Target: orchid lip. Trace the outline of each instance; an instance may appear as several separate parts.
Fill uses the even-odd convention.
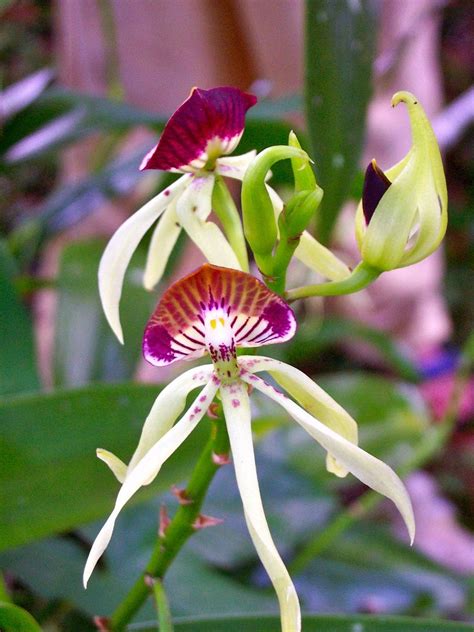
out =
[[[157,366],[163,366],[180,359],[193,359],[209,353],[214,363],[219,364],[221,370],[225,364],[225,371],[218,376],[222,379],[238,375],[235,359],[237,347],[258,346],[285,341],[292,337],[296,328],[296,322],[292,311],[280,297],[269,290],[259,281],[250,275],[240,271],[207,264],[173,285],[164,293],[146,328],[143,343],[144,359]]]
[[[208,90],[193,88],[189,96],[170,118],[165,127],[158,143],[143,159],[140,169],[158,169],[167,171],[194,172],[204,168],[220,156],[231,153],[236,147],[243,132],[246,111],[256,103],[256,97],[233,87],[219,87]]]

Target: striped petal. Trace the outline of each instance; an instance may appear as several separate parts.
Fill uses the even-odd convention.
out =
[[[250,407],[246,386],[239,382],[222,386],[220,391],[231,447],[237,482],[243,505],[246,522],[252,539],[258,554],[271,580],[277,594],[280,606],[282,632],[297,632],[301,629],[299,601],[295,589],[287,570],[274,544],[266,519],[260,493],[253,448]]]
[[[286,390],[304,409],[319,420],[336,433],[352,443],[357,444],[358,436],[357,423],[341,406],[310,378],[294,367],[280,361],[261,356],[240,356],[238,361],[240,367],[252,373],[263,371],[268,372],[282,388]],[[332,455],[328,452],[327,459],[327,469],[338,476],[343,476],[347,475],[347,470],[335,461]]]
[[[178,448],[189,435],[204,415],[208,407],[213,401],[218,385],[212,380],[201,392],[182,419],[172,428],[154,445],[150,449],[127,476],[118,494],[114,509],[99,533],[93,544],[86,563],[83,576],[83,582],[85,587],[99,559],[108,545],[111,539],[116,519],[121,510],[130,499],[140,488],[153,480],[157,475],[163,464]]]
[[[176,111],[168,121],[157,145],[145,156],[140,169],[159,169],[169,171],[194,171],[204,168],[208,162],[232,152],[237,145],[243,132],[246,111],[256,103],[256,97],[233,87],[220,87],[207,90],[193,88],[189,97]]]
[[[402,482],[392,469],[383,462],[369,454],[326,426],[281,393],[255,375],[247,375],[243,374],[242,379],[280,405],[344,468],[353,474],[365,484],[393,501],[402,515],[408,530],[411,542],[413,541],[415,530],[414,516],[409,496]]]
[[[209,337],[217,333],[221,326],[226,329],[230,338],[228,345],[253,347],[286,341],[293,336],[296,328],[296,321],[292,311],[280,297],[267,289],[265,285],[249,274],[236,270],[206,264],[196,271],[172,285],[163,295],[145,330],[143,345],[144,356],[152,365],[163,366],[180,359],[192,359],[203,355],[212,341]]]
[[[185,189],[189,182],[189,176],[184,176],[178,180],[151,200],[129,218],[115,233],[109,242],[102,256],[99,267],[98,276],[100,296],[105,315],[113,331],[121,343],[123,343],[123,336],[119,314],[119,305],[125,273],[133,254],[141,240],[147,231],[163,212],[170,202],[175,198]]]
[[[146,263],[143,282],[145,289],[152,290],[158,283],[161,279],[164,272],[170,255],[175,245],[181,231],[181,227],[176,212],[176,200],[175,198],[164,212],[155,229],[151,238]]]
[[[215,223],[205,221],[211,212],[212,196],[215,180],[213,174],[201,177],[194,177],[190,185],[178,199],[176,209],[179,222],[209,262],[218,265],[240,269],[240,265],[237,257],[223,233]]]

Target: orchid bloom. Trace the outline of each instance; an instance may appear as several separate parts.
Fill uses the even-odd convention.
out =
[[[389,270],[414,264],[427,257],[438,247],[444,236],[447,225],[447,189],[440,152],[434,133],[422,107],[414,95],[408,92],[397,92],[392,99],[392,108],[403,101],[407,107],[412,133],[412,147],[403,159],[384,173],[373,160],[367,168],[362,199],[356,214],[356,235],[363,262],[380,271]]]
[[[161,217],[152,235],[144,275],[144,287],[151,290],[162,277],[168,258],[183,228],[210,263],[243,270],[247,267],[244,240],[239,251],[232,248],[227,238],[216,224],[206,221],[212,210],[212,197],[217,175],[242,180],[248,165],[255,155],[255,150],[236,157],[227,157],[237,146],[243,133],[246,111],[256,103],[256,97],[232,87],[220,87],[207,90],[193,88],[189,97],[176,111],[168,121],[158,143],[143,159],[140,169],[157,169],[184,174],[135,213],[119,228],[108,243],[101,260],[99,270],[99,291],[106,318],[117,337],[123,344],[123,336],[119,314],[119,304],[124,276],[132,255],[148,229]]]
[[[266,520],[260,494],[253,448],[249,394],[251,386],[282,406],[327,452],[328,469],[341,477],[350,471],[366,484],[391,499],[402,514],[412,540],[414,533],[414,520],[410,500],[400,479],[386,464],[357,447],[357,426],[349,414],[308,377],[292,366],[264,356],[237,356],[237,347],[256,347],[286,341],[294,335],[296,327],[295,317],[287,304],[258,280],[247,273],[206,264],[195,272],[175,283],[164,293],[145,330],[143,345],[144,356],[153,365],[164,366],[182,359],[189,360],[209,354],[213,363],[188,370],[161,391],[146,419],[138,446],[128,466],[106,450],[99,450],[98,455],[110,468],[122,484],[114,509],[93,544],[84,571],[85,586],[98,560],[108,545],[119,512],[140,487],[153,481],[163,464],[190,434],[206,413],[214,398],[219,394],[227,426],[237,481],[250,534],[260,558],[275,588],[279,600],[283,632],[300,631],[300,607],[294,586],[273,542]],[[267,372],[280,387],[288,392],[292,399],[256,374]],[[200,388],[188,411],[182,414],[188,394],[196,388]]]

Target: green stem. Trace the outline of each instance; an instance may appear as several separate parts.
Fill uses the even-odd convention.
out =
[[[187,504],[182,504],[167,527],[163,536],[158,539],[148,564],[127,595],[110,618],[109,627],[114,632],[121,631],[140,608],[150,593],[146,583],[146,576],[162,579],[170,565],[186,541],[196,530],[194,524],[199,515],[206,493],[213,478],[220,465],[215,462],[214,455],[227,455],[229,451],[229,442],[224,419],[221,416],[218,420],[214,421],[211,436],[202,453],[195,467],[185,491],[185,498],[191,502]]]
[[[248,272],[249,268],[248,256],[241,219],[233,199],[222,177],[216,176],[212,199],[213,209],[221,222],[225,233],[231,246],[235,253],[243,271]]]
[[[443,419],[426,434],[412,457],[401,469],[400,473],[402,477],[423,466],[439,453],[448,440],[455,426],[458,411],[463,391],[468,379],[470,371],[474,362],[474,333],[472,333],[465,346],[454,382],[453,390]],[[341,513],[321,532],[315,535],[295,557],[289,567],[290,572],[298,573],[302,571],[313,559],[324,551],[346,530],[357,520],[380,503],[384,498],[374,491],[367,491]]]
[[[324,283],[302,287],[287,291],[285,295],[287,302],[291,302],[300,299],[315,296],[335,296],[354,293],[366,287],[380,276],[381,271],[364,262],[358,264],[349,277],[340,281],[332,281]]]
[[[166,594],[162,581],[155,578],[149,577],[147,582],[153,594],[155,600],[158,616],[158,626],[159,632],[173,632],[174,629],[168,600]]]

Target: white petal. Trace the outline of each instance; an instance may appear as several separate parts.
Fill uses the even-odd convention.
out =
[[[292,366],[271,358],[260,356],[239,356],[239,365],[252,373],[267,371],[276,381],[285,390],[308,412],[335,432],[356,445],[358,438],[357,424],[344,408],[337,403],[334,399],[305,374]],[[330,471],[339,476],[345,476],[348,472],[343,468],[328,454],[327,464]]]
[[[124,222],[111,238],[101,258],[98,275],[100,295],[105,315],[118,340],[123,343],[123,336],[119,314],[119,303],[122,290],[123,281],[127,267],[133,254],[144,235],[153,223],[161,214],[167,206],[187,185],[189,181],[189,176],[184,176],[178,180],[151,200]]]
[[[170,255],[175,245],[181,231],[181,229],[176,212],[176,200],[173,200],[163,214],[154,231],[150,242],[145,269],[143,282],[145,289],[152,290],[161,279]]]
[[[317,441],[346,469],[371,488],[389,498],[394,502],[401,514],[407,527],[411,541],[413,541],[415,530],[414,517],[410,499],[402,482],[392,469],[386,464],[350,442],[320,422],[292,401],[266,383],[255,375],[243,375],[242,379],[278,403]]]
[[[201,392],[182,419],[150,449],[137,465],[127,476],[118,494],[115,506],[113,511],[97,536],[90,551],[85,567],[83,577],[84,588],[86,586],[95,566],[110,541],[118,514],[131,497],[143,486],[155,478],[164,462],[172,455],[189,435],[206,412],[217,390],[217,386],[212,380]]]
[[[128,470],[129,473],[149,450],[161,437],[167,433],[183,410],[185,406],[187,397],[191,390],[208,383],[213,373],[212,364],[193,368],[180,375],[162,390],[155,401],[144,423],[138,445],[129,463]]]
[[[228,156],[222,157],[216,160],[216,166],[215,171],[222,176],[234,178],[240,180],[242,180],[249,165],[255,157],[257,153],[256,150],[252,150],[244,154],[237,156]]]
[[[236,255],[222,232],[216,224],[206,221],[211,211],[212,193],[214,185],[214,176],[205,176],[207,177],[194,178],[191,184],[178,199],[176,208],[179,221],[187,233],[211,264],[232,268],[240,270],[241,268]]]
[[[119,482],[122,483],[125,479],[127,471],[127,465],[112,453],[106,450],[98,448],[96,452],[97,457],[105,463],[106,463],[113,473]]]
[[[298,632],[300,628],[300,609],[297,595],[293,584],[287,570],[280,557],[272,539],[265,516],[259,489],[256,467],[253,448],[249,399],[245,384],[239,382],[221,386],[220,392],[229,435],[237,481],[244,509],[247,525],[258,554],[274,586],[279,600],[281,614],[282,632]]]

